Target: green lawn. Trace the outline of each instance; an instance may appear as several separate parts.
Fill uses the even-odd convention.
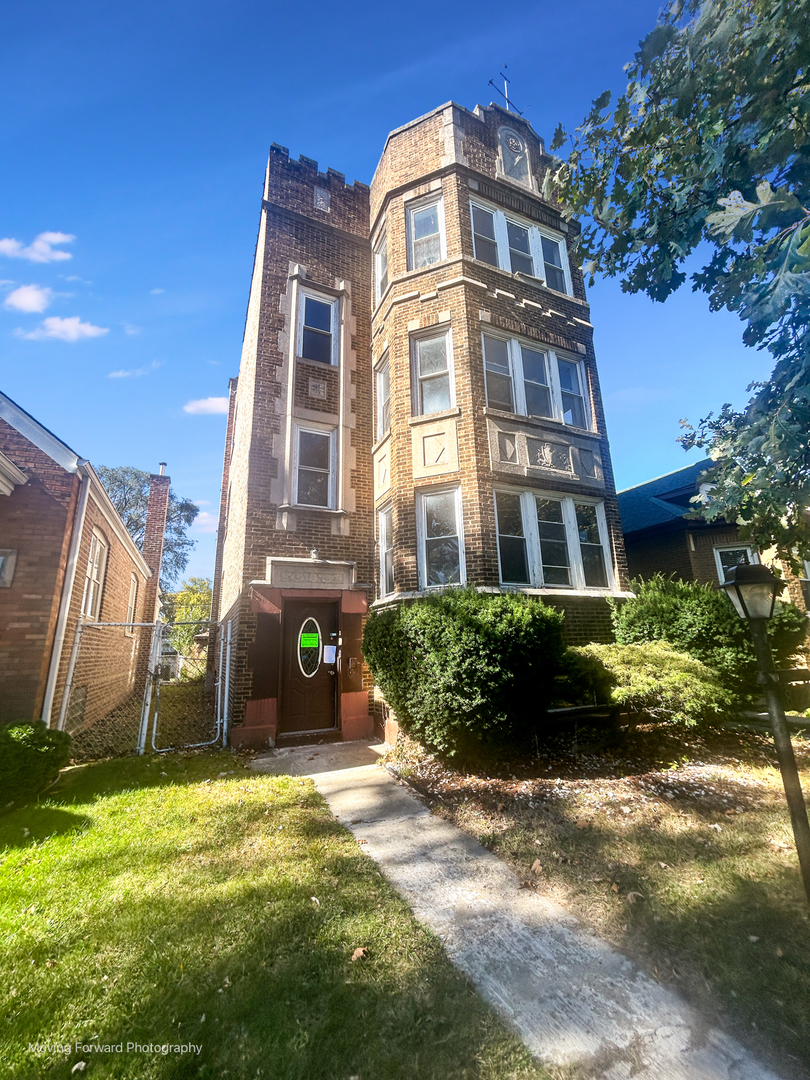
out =
[[[69,770],[43,801],[0,817],[0,1055],[6,1076],[28,1080],[50,1077],[84,1076],[133,1078],[208,1077],[350,1080],[481,1078],[487,1080],[542,1078],[546,1075],[451,966],[437,940],[419,926],[352,837],[335,822],[308,779],[251,775],[228,753],[99,762]],[[75,1051],[75,1043],[123,1047],[123,1051]],[[201,1050],[162,1053],[160,1047],[190,1045]],[[127,1042],[158,1049],[127,1052]],[[353,961],[357,948],[368,953]]]

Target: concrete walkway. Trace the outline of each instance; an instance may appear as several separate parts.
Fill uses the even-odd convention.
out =
[[[528,1048],[546,1065],[571,1068],[584,1080],[779,1080],[736,1041],[709,1025],[695,1010],[644,973],[558,905],[529,890],[518,890],[518,879],[507,866],[468,835],[429,812],[425,806],[377,762],[384,747],[361,742],[277,750],[254,760],[251,768],[263,772],[310,776],[339,822],[351,830],[420,920],[443,941],[448,956],[472,981],[485,1000],[515,1027]]]

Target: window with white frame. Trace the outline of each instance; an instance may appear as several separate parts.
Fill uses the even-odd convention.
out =
[[[517,219],[501,210],[476,202],[471,202],[472,227],[475,258],[501,269],[543,279],[549,288],[570,295],[572,291],[566,245],[562,237],[525,220]]]
[[[81,608],[81,613],[84,618],[94,621],[99,619],[101,599],[109,550],[109,546],[101,533],[94,528],[91,535],[91,540]]]
[[[379,512],[378,518],[379,532],[380,586],[380,595],[385,596],[394,592],[393,540],[393,508],[389,506]]]
[[[419,579],[421,589],[463,584],[465,580],[463,541],[461,522],[461,492],[459,488],[417,493],[417,530],[419,546]]]
[[[408,270],[419,269],[445,259],[445,248],[443,203],[440,196],[429,201],[420,201],[406,207],[407,250],[408,256]]]
[[[749,545],[739,544],[716,546],[713,548],[719,582],[725,582],[729,570],[739,565],[755,564],[759,562],[758,554],[755,548]]]
[[[126,618],[126,623],[131,624],[135,622],[137,604],[138,588],[138,583],[137,576],[133,573],[131,575]],[[125,631],[130,636],[134,634],[132,626],[128,625]]]
[[[556,419],[570,425],[586,429],[591,427],[585,392],[585,375],[582,362],[564,358],[550,350],[543,350],[535,343],[529,343],[486,334],[482,334],[487,406],[525,416]]]
[[[375,371],[376,415],[376,441],[381,439],[390,431],[390,370],[389,357],[387,352]]]
[[[384,232],[374,248],[374,271],[375,293],[375,303],[378,303],[388,287],[388,269],[387,240],[386,233]]]
[[[443,411],[452,408],[455,402],[453,375],[451,335],[449,329],[437,334],[411,338],[413,405],[414,415],[425,415]]]
[[[609,552],[607,526],[602,503],[575,497],[533,492],[496,490],[495,501],[501,583],[507,585],[588,589],[611,589],[613,580]]]
[[[296,505],[333,509],[335,500],[335,432],[299,426],[296,430],[294,473],[295,480],[294,501]]]
[[[337,365],[339,353],[338,349],[339,305],[337,299],[324,296],[316,296],[302,290],[299,297],[298,342],[298,356],[305,359],[329,365]]]

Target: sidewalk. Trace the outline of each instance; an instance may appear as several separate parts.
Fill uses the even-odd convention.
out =
[[[451,960],[470,978],[484,999],[515,1027],[528,1048],[547,1066],[575,1068],[581,1080],[779,1080],[736,1041],[709,1025],[694,1009],[649,977],[559,906],[528,890],[519,890],[515,873],[471,837],[434,815],[377,762],[385,747],[366,743],[343,743],[274,751],[252,761],[253,770],[311,777],[337,819],[353,833],[420,920],[441,939]]]

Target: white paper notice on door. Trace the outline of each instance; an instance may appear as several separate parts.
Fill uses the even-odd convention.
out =
[[[325,645],[323,649],[323,662],[326,664],[335,664],[337,648],[336,646]]]

